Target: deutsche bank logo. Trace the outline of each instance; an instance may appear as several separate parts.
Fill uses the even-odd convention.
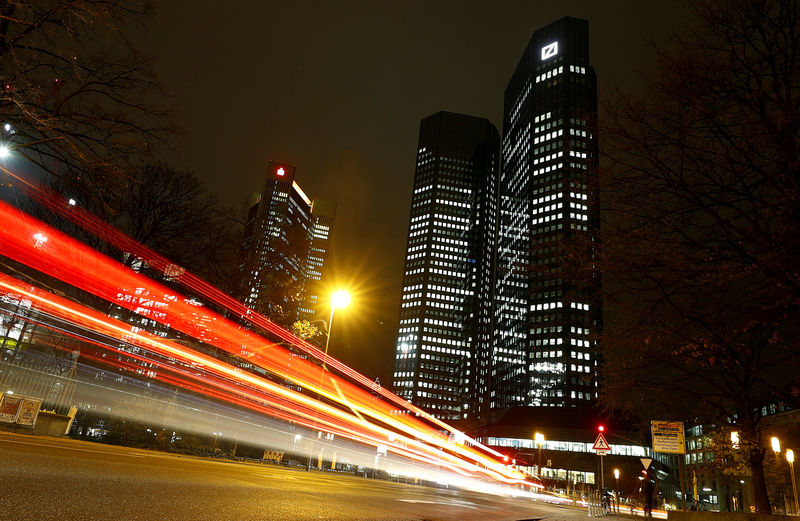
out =
[[[556,41],[541,48],[541,57],[542,61],[546,60],[558,54],[558,42]]]

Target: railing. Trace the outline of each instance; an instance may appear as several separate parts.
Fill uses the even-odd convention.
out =
[[[64,415],[68,414],[76,386],[76,367],[74,363],[66,371],[29,360],[17,360],[13,362],[0,361],[0,393],[12,392],[13,394],[42,399],[42,409],[52,411]]]

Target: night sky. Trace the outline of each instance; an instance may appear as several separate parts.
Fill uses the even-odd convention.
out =
[[[296,164],[298,183],[310,197],[335,200],[339,204],[334,231],[333,263],[339,280],[355,294],[353,307],[336,313],[331,353],[371,378],[379,376],[384,386],[390,384],[419,120],[442,109],[489,118],[502,133],[503,90],[534,30],[564,16],[587,18],[590,24],[592,63],[598,75],[600,101],[615,87],[629,92],[642,86],[637,73],[652,67],[654,53],[648,41],[663,45],[671,32],[680,31],[688,17],[682,3],[631,1],[466,1],[302,2],[193,0],[160,2],[145,51],[158,57],[158,72],[178,112],[178,123],[187,133],[177,140],[175,156],[163,158],[180,167],[196,171],[223,203],[234,206],[261,189],[269,159]]]

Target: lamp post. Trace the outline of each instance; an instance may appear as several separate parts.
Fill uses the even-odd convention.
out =
[[[619,469],[614,468],[613,473],[616,482],[615,485],[615,494],[614,494],[616,502],[616,513],[619,513],[619,477],[620,473]]]
[[[786,459],[790,466],[791,475],[793,492],[795,515],[800,515],[800,507],[798,504],[798,498],[796,481],[794,469],[793,465],[794,459],[794,452],[790,449],[786,449]]]
[[[345,308],[350,302],[351,298],[349,293],[342,289],[338,289],[331,296],[331,312],[329,321],[325,347],[325,354],[327,359],[328,349],[332,331],[334,313],[337,308]],[[326,369],[325,359],[323,359],[323,369]]]
[[[534,441],[538,448],[538,461],[537,466],[540,479],[541,479],[541,461],[542,457],[541,455],[542,447],[545,441],[544,434],[536,432],[534,436]]]
[[[770,440],[772,449],[774,453],[776,462],[776,472],[780,472],[780,457],[779,457],[781,450],[780,441],[778,437],[773,436]],[[785,497],[783,493],[780,494],[784,497],[785,502]]]
[[[325,354],[327,355],[332,329],[334,313],[337,308],[345,308],[350,302],[351,298],[349,293],[345,290],[339,289],[334,292],[331,296],[331,311],[328,328],[328,334],[326,339]]]

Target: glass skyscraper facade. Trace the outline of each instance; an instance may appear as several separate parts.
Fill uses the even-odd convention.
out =
[[[264,189],[255,199],[249,210],[242,245],[242,300],[244,304],[271,318],[291,322],[296,320],[313,318],[319,299],[319,283],[328,254],[336,204],[329,201],[311,200],[295,181],[295,165],[270,161]]]
[[[596,76],[589,62],[588,21],[566,17],[535,31],[505,91],[501,173],[499,185],[499,223],[495,304],[495,333],[489,407],[497,409],[513,406],[558,406],[587,405],[597,397],[596,367],[598,362],[590,331],[601,326],[601,304],[598,300],[599,274],[579,284],[563,276],[565,259],[575,262],[575,248],[581,250],[581,262],[591,263],[598,220],[596,172],[598,155],[595,127],[597,109]]]
[[[394,390],[397,394],[441,419],[460,420],[475,418],[487,404],[485,400],[492,342],[494,251],[497,222],[497,186],[500,141],[497,129],[486,119],[440,111],[421,122],[412,197],[393,379]]]

